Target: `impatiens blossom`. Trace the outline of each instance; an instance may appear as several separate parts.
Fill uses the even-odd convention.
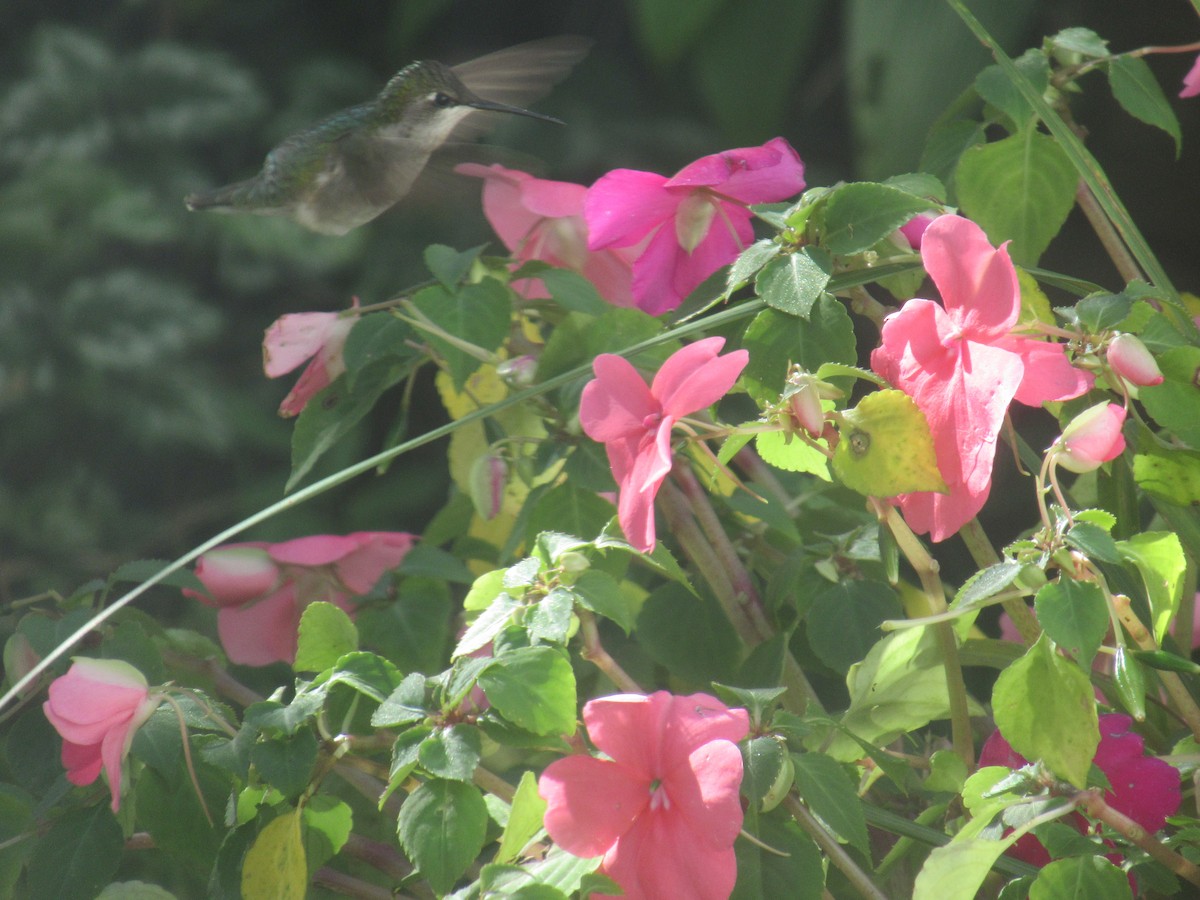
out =
[[[706,278],[733,259],[754,240],[748,205],[778,201],[794,196],[804,188],[804,166],[795,150],[783,138],[776,138],[759,147],[741,148],[703,157],[669,178],[650,172],[620,169],[605,174],[588,190],[584,206],[591,250],[630,247],[649,241],[633,265],[633,295],[638,307],[655,316],[673,309]]]
[[[1132,719],[1122,714],[1099,715],[1100,742],[1092,762],[1106,775],[1112,789],[1103,796],[1107,804],[1132,819],[1153,835],[1163,828],[1167,818],[1177,811],[1181,801],[1179,770],[1159,759],[1145,756],[1143,738],[1130,730]],[[1029,762],[1014,751],[997,730],[986,741],[980,753],[979,766],[1004,766],[1015,770]],[[1035,835],[1027,834],[1018,839],[1009,853],[1033,865],[1043,866],[1050,861],[1050,856]],[[1064,819],[1083,833],[1089,832],[1089,822],[1078,813]]]
[[[356,317],[344,317],[337,313],[314,312],[283,315],[267,329],[263,343],[264,371],[269,378],[275,378],[292,371],[306,361],[311,360],[292,389],[281,404],[279,414],[285,417],[297,416],[313,396],[326,387],[345,371],[343,352],[347,337],[356,321]]]
[[[1158,385],[1164,381],[1164,377],[1154,357],[1139,338],[1132,334],[1121,333],[1109,343],[1106,353],[1106,360],[1114,372],[1127,382],[1138,387]]]
[[[584,387],[578,417],[587,436],[603,443],[619,490],[618,517],[627,540],[642,552],[651,552],[656,542],[653,503],[660,485],[672,467],[671,431],[678,419],[713,405],[730,390],[750,357],[744,348],[718,357],[725,339],[713,336],[682,348],[665,361],[648,388],[636,369],[623,357],[605,353],[593,360],[595,378]]]
[[[295,659],[299,621],[306,606],[315,600],[333,603],[352,615],[355,607],[350,598],[368,593],[383,574],[399,565],[413,544],[414,536],[401,532],[357,532],[345,536],[327,535],[310,536],[279,543],[252,542],[224,545],[202,555],[194,572],[210,593],[204,594],[184,589],[187,595],[218,608],[218,632],[227,656],[234,663],[259,666],[278,661],[292,663]]]
[[[922,238],[922,254],[926,270],[941,294],[943,305],[924,299],[912,299],[884,321],[881,346],[871,354],[872,369],[913,398],[927,419],[932,434],[939,468],[949,493],[917,492],[898,498],[909,526],[939,542],[954,534],[981,509],[989,494],[997,440],[1007,410],[1013,398],[1030,406],[1079,396],[1091,386],[1091,376],[1071,366],[1062,344],[1011,336],[1020,312],[1020,294],[1016,272],[1004,245],[995,249],[977,225],[957,215],[943,215],[928,226]]]
[[[1055,462],[1060,466],[1076,473],[1092,471],[1120,454],[1125,449],[1125,440],[1121,431],[1126,415],[1125,409],[1117,404],[1101,403],[1082,412],[1069,423],[1051,451]]]
[[[485,179],[482,201],[485,216],[505,246],[519,262],[538,260],[556,267],[574,270],[589,280],[604,299],[616,306],[629,307],[635,305],[631,291],[632,263],[638,248],[593,251],[588,248],[587,227],[583,218],[586,188],[578,184],[542,179],[495,164],[487,166],[468,162],[456,167],[455,172]],[[514,288],[527,297],[547,297],[540,282],[534,279],[514,283]]]
[[[136,668],[122,661],[85,658],[76,658],[68,671],[50,684],[43,708],[46,717],[62,738],[62,760],[69,782],[78,785],[91,784],[104,770],[110,789],[112,810],[118,811],[121,791],[122,763],[129,750],[135,731],[150,717],[161,701],[161,696],[150,692],[146,679]]]
[[[1200,96],[1200,56],[1198,56],[1192,67],[1183,79],[1183,87],[1179,94],[1180,98],[1188,98]]]
[[[539,779],[539,793],[548,804],[544,822],[548,834],[562,848],[580,857],[604,856],[600,870],[623,887],[625,900],[661,900],[667,898],[726,900],[737,881],[733,843],[742,826],[743,813],[738,794],[742,775],[742,758],[736,743],[748,734],[748,716],[744,710],[730,709],[709,695],[674,696],[662,690],[648,696],[619,695],[588,702],[582,713],[590,740],[608,759],[575,754],[550,764]]]

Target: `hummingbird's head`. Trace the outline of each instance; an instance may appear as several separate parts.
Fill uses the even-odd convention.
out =
[[[410,64],[393,76],[379,95],[378,104],[384,117],[403,130],[405,138],[427,140],[435,148],[461,120],[476,110],[510,113],[562,124],[558,119],[518,107],[491,101],[477,95],[466,86],[450,67],[435,61],[421,61]]]

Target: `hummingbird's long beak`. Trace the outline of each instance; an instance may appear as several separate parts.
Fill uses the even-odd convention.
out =
[[[481,98],[473,98],[462,101],[463,105],[476,109],[508,113],[532,118],[557,124],[565,124],[561,119],[511,105],[485,100]]]

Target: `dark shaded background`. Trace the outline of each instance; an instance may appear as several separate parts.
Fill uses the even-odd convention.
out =
[[[590,58],[538,108],[568,121],[564,129],[513,118],[491,140],[541,159],[546,176],[587,183],[617,165],[672,172],[700,155],[784,135],[805,158],[810,186],[915,169],[927,127],[989,60],[940,0],[433,0],[354,3],[186,0],[91,4],[11,0],[0,7],[0,600],[11,601],[47,588],[64,592],[133,558],[173,556],[281,496],[292,426],[273,413],[293,378],[270,383],[262,376],[259,346],[265,326],[285,311],[342,309],[354,295],[375,303],[422,278],[420,251],[435,240],[465,248],[491,239],[473,185],[449,193],[435,205],[400,207],[343,239],[312,235],[287,222],[187,214],[180,199],[187,191],[249,176],[279,139],[338,108],[368,99],[403,64],[417,57],[453,62],[546,34],[580,33],[597,40]],[[1091,132],[1089,144],[1181,289],[1200,287],[1195,221],[1200,171],[1200,100],[1175,102],[1185,130],[1183,155],[1176,161],[1169,138],[1119,112],[1099,74],[1090,76],[1074,110]],[[434,446],[258,528],[256,539],[369,529],[420,530],[447,496],[443,447]],[[1186,1],[991,0],[969,4],[1014,54],[1067,25],[1094,27],[1116,50],[1196,40],[1200,23]],[[1118,288],[1116,275],[1075,213],[1041,264]],[[326,458],[323,473],[376,451],[398,412],[398,397],[386,398],[375,419]],[[1172,55],[1148,60],[1172,99],[1192,58]],[[426,381],[428,401],[412,427],[429,427],[441,415]],[[992,520],[1000,538],[1011,528],[1000,508]],[[1002,464],[996,496],[1002,499],[1007,469]]]

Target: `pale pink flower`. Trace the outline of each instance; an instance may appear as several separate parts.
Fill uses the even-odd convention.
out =
[[[588,190],[584,206],[591,249],[631,247],[649,240],[633,265],[633,295],[639,308],[655,316],[676,308],[693,289],[722,266],[730,263],[754,240],[749,205],[789,199],[804,189],[804,166],[795,150],[783,138],[776,138],[759,147],[741,148],[703,157],[669,178],[650,172],[620,169],[605,174]]]
[[[292,389],[281,404],[279,414],[285,417],[297,416],[313,396],[326,387],[345,371],[343,352],[346,340],[356,321],[356,317],[344,317],[337,313],[313,312],[283,315],[266,330],[263,344],[264,372],[271,379],[290,372],[305,362],[311,360]]]
[[[1154,357],[1139,338],[1131,334],[1123,333],[1118,335],[1109,343],[1106,354],[1107,363],[1121,378],[1135,386],[1141,387],[1162,384],[1164,377]]]
[[[78,785],[91,784],[104,770],[109,786],[113,812],[119,809],[123,760],[128,753],[135,731],[149,718],[161,701],[161,696],[150,692],[145,678],[137,669],[122,660],[76,658],[68,671],[50,684],[43,708],[46,717],[62,738],[62,760],[69,782]]]
[[[1120,454],[1125,449],[1125,440],[1121,431],[1126,415],[1125,407],[1115,404],[1102,402],[1077,415],[1066,427],[1052,449],[1054,461],[1060,466],[1076,473],[1092,471]]]
[[[743,772],[741,755],[736,743],[748,735],[748,716],[744,710],[730,709],[709,695],[674,696],[662,690],[648,696],[620,695],[589,701],[582,713],[590,740],[608,759],[575,754],[549,764],[539,780],[539,792],[548,805],[544,820],[547,832],[560,847],[579,857],[604,856],[600,871],[622,885],[625,900],[659,900],[663,898],[726,899],[737,881],[733,844],[742,826],[743,813],[738,794]]]
[[[1192,67],[1183,79],[1183,87],[1179,94],[1180,98],[1188,98],[1200,96],[1200,56],[1198,56]]]
[[[942,215],[929,225],[921,239],[924,265],[941,295],[944,306],[926,299],[912,299],[884,321],[881,346],[872,353],[871,367],[893,385],[911,396],[928,420],[939,468],[949,493],[918,492],[900,496],[899,501],[910,527],[938,542],[954,534],[981,509],[989,493],[998,436],[1007,409],[1013,398],[1030,406],[1079,396],[1091,386],[1091,376],[1071,366],[1062,344],[1011,336],[1020,312],[1020,293],[1016,273],[1005,246],[994,248],[976,224],[956,215]]]
[[[485,179],[482,202],[485,215],[502,242],[519,262],[534,260],[579,272],[592,283],[603,298],[615,306],[630,307],[635,305],[631,291],[632,263],[637,254],[636,248],[589,251],[586,223],[583,216],[586,188],[579,184],[542,179],[495,164],[488,166],[467,162],[454,168],[457,173]],[[528,298],[543,298],[549,296],[538,279],[515,281],[513,287]]]
[[[614,354],[601,354],[593,362],[596,377],[584,387],[578,412],[583,430],[594,440],[603,442],[619,490],[618,517],[628,542],[643,552],[651,552],[656,542],[653,503],[660,485],[672,467],[671,430],[679,419],[714,404],[729,391],[749,359],[747,350],[736,350],[722,357],[717,355],[724,344],[724,338],[712,337],[693,343],[672,354],[662,365],[649,388],[629,361]]]
[[[327,535],[309,536],[280,543],[252,542],[223,545],[202,555],[196,565],[195,574],[208,590],[208,595],[185,589],[184,593],[218,609],[218,630],[222,645],[232,663],[257,666],[279,661],[292,663],[295,659],[299,621],[304,610],[313,600],[333,603],[353,616],[355,606],[350,597],[366,595],[385,572],[398,566],[415,541],[411,534],[400,532],[357,532],[345,536]]]

